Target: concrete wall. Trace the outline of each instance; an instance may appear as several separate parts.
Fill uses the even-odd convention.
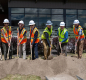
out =
[[[33,1],[12,1],[8,2],[8,7],[26,7],[39,8],[60,8],[65,9],[63,8],[70,9],[86,9],[86,3],[82,2],[84,3],[82,3],[78,2],[80,3],[76,2],[75,3],[73,2],[66,2],[65,4],[62,2],[57,2],[53,1],[55,2],[49,1],[38,1],[36,4],[35,0]]]

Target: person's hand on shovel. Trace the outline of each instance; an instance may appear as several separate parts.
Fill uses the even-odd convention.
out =
[[[63,44],[61,43],[63,42],[59,42],[59,45]]]
[[[18,43],[18,47],[20,44],[21,43]]]
[[[77,46],[77,42],[75,42],[75,46]]]
[[[32,50],[33,45],[31,43],[30,47]]]
[[[8,46],[10,46],[10,43],[8,41]]]

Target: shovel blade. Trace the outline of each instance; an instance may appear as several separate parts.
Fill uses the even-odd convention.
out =
[[[54,56],[50,55],[48,56],[48,60],[50,60],[54,58],[52,57]]]
[[[76,76],[77,78],[77,80],[85,80],[83,79],[78,76]]]

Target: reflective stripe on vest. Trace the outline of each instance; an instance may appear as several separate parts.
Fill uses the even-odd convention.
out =
[[[25,35],[24,38],[22,41],[22,43],[21,40],[22,39],[25,32],[25,30],[27,34],[27,32],[25,28],[23,28],[20,35],[19,34],[19,28],[17,28],[18,33],[16,34],[19,35],[18,37],[19,39],[19,43],[20,41],[21,43],[20,44],[26,43],[27,41],[27,37]]]
[[[11,26],[9,27],[8,25],[9,31],[9,36],[5,27],[5,26],[1,29],[1,41],[5,43],[7,43],[9,37],[9,42],[11,38]],[[4,31],[7,41],[5,39],[3,34],[2,33],[2,29]]]
[[[62,31],[62,33],[60,28],[59,26],[58,30],[59,42],[63,41],[64,37],[65,39],[65,34],[67,30],[65,27]],[[68,41],[68,39],[64,42],[62,43],[67,43]]]
[[[50,30],[49,32],[48,27],[45,28],[42,35],[41,34],[41,39],[46,39],[45,34],[45,32],[47,32],[49,36],[49,41],[50,39],[50,37],[52,33],[53,26],[52,25]]]
[[[79,25],[78,29],[75,29],[75,26],[73,24],[73,31],[75,35],[75,38],[78,39],[79,34],[79,30],[82,29],[82,35],[80,35],[80,39],[84,39],[85,38],[83,30],[83,28]]]
[[[30,30],[31,40],[31,44],[33,42],[34,38],[35,32],[38,31],[38,35],[36,40],[35,43],[38,43],[39,41],[39,32],[37,28],[35,27],[32,32],[32,35],[31,32],[31,28]]]

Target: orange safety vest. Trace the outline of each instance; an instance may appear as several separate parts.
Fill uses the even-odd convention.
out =
[[[79,25],[78,29],[75,29],[75,26],[73,24],[73,31],[75,35],[75,38],[78,39],[79,34],[79,30],[82,29],[82,35],[80,35],[80,39],[84,39],[85,37],[83,30],[83,28]]]
[[[26,29],[24,27],[22,30],[20,36],[19,33],[19,28],[17,28],[18,33],[17,34],[19,41],[20,42],[23,37],[23,36],[25,32],[26,30],[26,33],[27,33]],[[20,44],[26,43],[27,41],[27,37],[25,35],[24,38]]]
[[[1,29],[1,40],[3,43],[7,43],[8,39],[10,42],[11,37],[11,33],[12,33],[11,29],[11,25],[10,28],[8,25],[9,30],[9,34],[8,34],[6,29],[5,26]],[[2,29],[4,31],[7,41],[5,39],[3,34],[2,33]]]
[[[38,31],[38,35],[36,40],[35,43],[38,43],[39,41],[39,32],[37,28],[35,27],[32,32],[32,35],[31,32],[31,27],[30,30],[31,42],[32,43],[34,38],[35,32]]]

